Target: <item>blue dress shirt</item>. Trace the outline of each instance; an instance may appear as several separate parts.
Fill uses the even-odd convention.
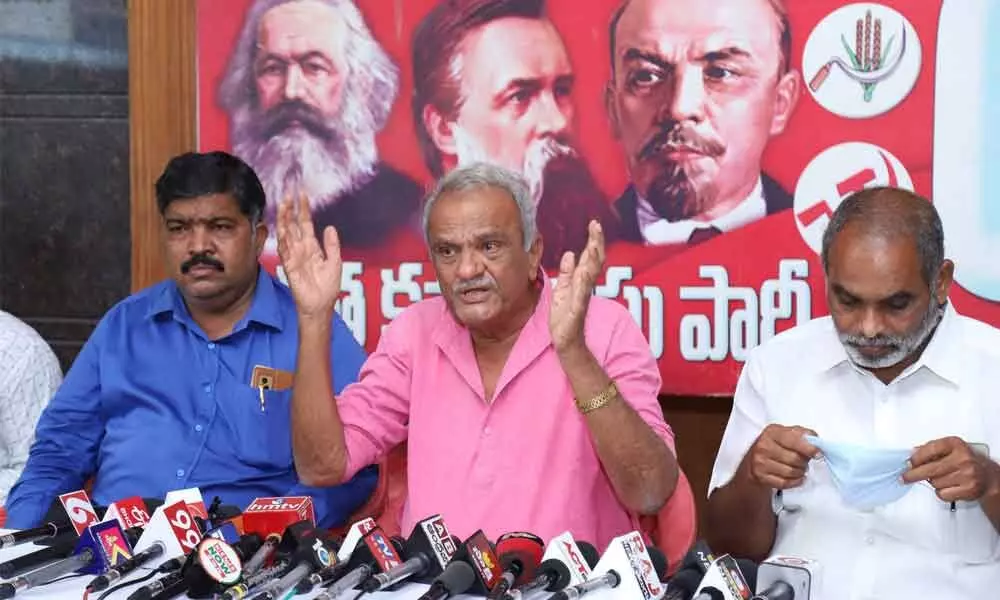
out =
[[[261,410],[259,390],[250,385],[255,365],[294,372],[298,343],[298,322],[291,290],[260,268],[252,305],[228,336],[212,341],[193,320],[173,280],[156,284],[120,302],[105,315],[75,361],[61,386],[41,416],[27,464],[7,499],[7,527],[21,529],[38,524],[58,494],[82,488],[86,479],[93,476],[92,500],[101,505],[129,496],[161,498],[170,490],[199,487],[207,504],[214,496],[243,509],[256,497],[306,495],[314,497],[318,525],[325,527],[340,524],[371,495],[378,475],[372,466],[341,486],[318,489],[301,485],[294,470],[290,426],[290,389],[265,391],[265,409]],[[331,365],[335,392],[355,381],[366,355],[338,314],[334,318]]]

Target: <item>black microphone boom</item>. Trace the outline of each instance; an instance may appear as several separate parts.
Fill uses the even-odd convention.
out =
[[[70,524],[68,520],[64,522],[48,522],[38,527],[14,532],[0,536],[0,549],[4,549],[13,547],[17,545],[34,542],[56,537],[58,535],[70,529]]]
[[[444,600],[466,592],[476,583],[476,574],[471,565],[463,561],[454,561],[448,565],[440,575],[433,581],[430,588],[417,600]]]

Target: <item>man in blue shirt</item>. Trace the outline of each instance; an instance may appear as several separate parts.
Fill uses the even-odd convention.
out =
[[[310,495],[314,500],[319,526],[339,525],[370,496],[377,478],[374,466],[342,485],[323,489],[304,487],[298,480],[293,463],[290,430],[290,374],[294,372],[298,340],[296,309],[289,289],[259,267],[258,258],[268,234],[262,217],[266,195],[254,171],[238,158],[223,152],[181,155],[171,160],[156,184],[157,201],[162,218],[165,261],[171,278],[133,295],[113,307],[99,323],[39,421],[28,462],[7,503],[7,528],[26,528],[38,524],[58,494],[83,487],[86,480],[93,478],[92,498],[101,505],[132,495],[161,499],[170,490],[198,486],[207,500],[219,495],[223,502],[244,508],[257,496]],[[355,380],[366,356],[343,321],[335,315],[331,345],[333,382],[338,391]]]

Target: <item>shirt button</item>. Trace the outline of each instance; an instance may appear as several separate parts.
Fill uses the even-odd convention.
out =
[[[185,472],[183,469],[178,469],[176,472],[176,474],[178,478],[182,478],[184,476]]]
[[[195,426],[195,430],[196,432],[200,432],[203,430],[203,426],[200,424],[196,424]]]
[[[210,342],[207,346],[209,350],[214,350],[216,346],[214,343]]]
[[[873,536],[869,536],[865,538],[865,543],[870,546],[874,544],[875,540]]]
[[[212,392],[212,388],[211,384],[206,384],[203,389],[206,393],[210,393]]]
[[[487,427],[486,426],[483,431],[484,436],[489,436],[491,432],[491,428]]]

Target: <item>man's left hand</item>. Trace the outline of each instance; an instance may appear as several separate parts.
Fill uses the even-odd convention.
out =
[[[957,437],[948,437],[929,442],[915,449],[910,459],[911,468],[903,474],[903,482],[910,483],[926,480],[935,489],[939,498],[945,502],[964,501],[978,501],[988,493],[995,492],[998,484],[996,467],[988,457],[978,454],[964,441]]]
[[[596,281],[603,269],[605,257],[604,237],[600,224],[592,219],[588,227],[588,241],[577,262],[572,252],[567,252],[562,256],[559,275],[553,293],[550,314],[550,330],[555,350],[561,352],[584,347],[584,326],[586,314]]]

